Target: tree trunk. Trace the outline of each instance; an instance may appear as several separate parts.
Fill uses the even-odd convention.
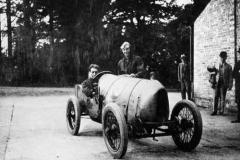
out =
[[[23,38],[24,44],[24,53],[26,57],[23,69],[25,74],[24,77],[27,78],[31,78],[29,79],[24,79],[27,81],[32,81],[33,74],[34,60],[34,56],[36,41],[36,35],[35,30],[36,30],[35,26],[36,20],[36,1],[34,0],[33,1],[29,0],[23,0],[24,14],[24,33]],[[31,10],[31,5],[33,5],[33,10]],[[33,11],[33,14],[30,12]]]
[[[2,72],[2,63],[3,65],[2,61],[3,63],[2,56],[2,35],[1,22],[1,16],[2,10],[0,10],[0,65],[1,63],[0,68],[0,81],[2,77],[1,78]]]
[[[30,45],[31,43],[30,52],[30,78],[31,78],[30,80],[32,83],[33,79],[33,70],[35,66],[35,62],[34,55],[35,51],[36,39],[36,15],[37,11],[36,0],[33,0],[33,4],[34,10],[32,17],[32,24],[31,28],[32,32],[31,39]]]
[[[7,6],[6,12],[7,20],[7,26],[8,30],[7,28],[8,42],[8,55],[11,59],[12,55],[12,33],[11,18],[11,0],[6,0]]]
[[[50,40],[50,51],[49,62],[48,66],[49,72],[50,72],[53,59],[54,49],[54,37],[53,33],[54,29],[53,24],[53,0],[48,0],[49,4],[49,24]]]

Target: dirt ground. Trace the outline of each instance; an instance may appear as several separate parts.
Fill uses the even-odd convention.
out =
[[[1,87],[0,85],[0,97],[11,97],[15,96],[20,97],[28,96],[32,96],[39,97],[37,96],[58,95],[69,95],[74,94],[74,86],[71,88],[53,88],[37,87]]]
[[[72,160],[112,159],[105,145],[102,135],[101,124],[94,122],[88,117],[82,117],[80,131],[78,136],[71,136],[67,130],[65,114],[67,100],[74,92],[73,88],[24,88],[0,87],[0,93],[8,93],[0,97],[0,160],[47,160],[51,159]],[[171,136],[165,137],[157,137],[157,141],[153,141],[152,138],[136,139],[129,139],[128,149],[124,159],[144,159],[148,160],[163,159],[171,160],[180,159],[196,159],[200,160],[205,159],[240,159],[240,124],[233,124],[229,122],[237,116],[233,113],[227,113],[226,116],[210,116],[211,109],[207,108],[199,108],[203,119],[203,134],[200,143],[196,149],[190,152],[184,152],[178,149],[174,143]],[[170,111],[180,99],[180,93],[169,92]]]

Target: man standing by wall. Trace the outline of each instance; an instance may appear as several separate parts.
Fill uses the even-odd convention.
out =
[[[240,61],[238,61],[235,65],[233,71],[233,78],[235,78],[236,88],[236,93],[235,91],[236,96],[236,100],[238,111],[237,115],[237,119],[234,121],[231,122],[234,123],[240,123]],[[238,51],[239,52],[240,54],[240,51]]]
[[[186,57],[183,53],[180,58],[181,58],[182,62],[180,64],[179,62],[178,69],[178,80],[181,84],[181,91],[182,99],[186,99],[186,92],[187,90],[188,99],[191,100],[191,89],[190,84],[191,86],[190,79],[190,65],[187,61],[186,63]]]
[[[227,57],[227,53],[223,51],[222,51],[219,56],[220,56],[221,60],[216,78],[216,83],[214,101],[214,106],[213,113],[211,114],[212,116],[217,114],[218,106],[218,100],[220,97],[220,115],[224,115],[225,103],[225,99],[227,91],[232,89],[233,82],[232,75],[232,69],[231,65],[229,65],[226,61]]]

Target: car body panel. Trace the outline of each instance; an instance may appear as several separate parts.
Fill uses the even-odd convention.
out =
[[[155,80],[154,81],[150,80],[135,78],[130,77],[125,75],[118,76],[110,74],[104,74],[99,80],[99,94],[104,97],[104,104],[111,103],[115,103],[119,105],[122,109],[124,114],[129,122],[134,122],[136,117],[138,117],[144,122],[162,122],[168,119],[169,115],[169,107],[167,93],[163,85],[159,82]]]

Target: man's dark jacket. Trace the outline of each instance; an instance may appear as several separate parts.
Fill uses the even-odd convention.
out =
[[[233,71],[233,78],[235,79],[236,87],[236,97],[237,103],[240,99],[239,96],[240,98],[240,61],[238,61],[235,65]]]
[[[178,79],[180,82],[187,81],[189,82],[190,80],[190,64],[187,62],[183,63],[182,61],[180,64],[179,62],[178,71]]]
[[[128,61],[124,58],[119,61],[118,64],[118,73],[119,75],[124,74],[130,74],[134,73],[135,74],[139,77],[142,78],[143,74],[144,64],[142,58],[138,56],[132,55]]]
[[[232,69],[231,65],[226,62],[224,62],[223,76],[223,80],[224,84],[226,87],[227,88],[232,88],[233,84]],[[218,73],[216,76],[216,81],[218,85],[219,79],[220,72],[219,74],[221,64],[219,64]]]
[[[82,84],[82,92],[88,97],[92,98],[93,96],[94,88],[93,83],[93,79],[89,79],[85,80]]]

